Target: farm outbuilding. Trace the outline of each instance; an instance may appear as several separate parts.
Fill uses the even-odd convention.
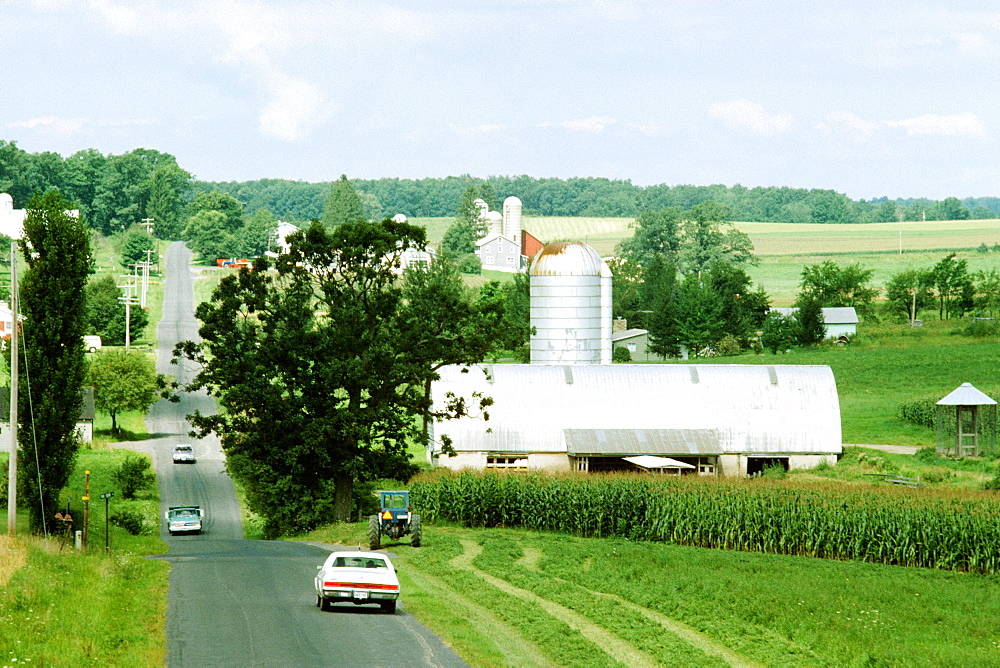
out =
[[[445,367],[431,389],[436,410],[444,406],[449,394],[469,398],[476,392],[493,399],[488,422],[477,416],[433,423],[428,458],[431,463],[454,469],[500,469],[560,471],[621,471],[650,470],[627,459],[644,456],[669,458],[674,472],[708,475],[742,476],[757,473],[770,464],[795,469],[814,467],[822,462],[833,464],[842,452],[839,400],[832,371],[828,366],[688,365],[478,365]],[[451,457],[441,454],[441,442],[446,435],[457,454]]]
[[[859,320],[855,307],[824,307],[821,308],[825,331],[825,338],[832,338],[837,339],[841,337],[853,338],[857,333],[857,327]],[[787,316],[793,316],[798,311],[798,307],[771,307],[771,311]]]

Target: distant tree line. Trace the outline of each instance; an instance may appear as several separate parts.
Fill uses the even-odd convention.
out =
[[[798,223],[873,223],[901,221],[987,219],[1000,217],[1000,198],[897,199],[854,200],[832,190],[770,187],[668,185],[636,186],[629,181],[600,178],[537,178],[526,176],[493,176],[483,179],[468,175],[414,180],[390,178],[373,180],[351,179],[369,219],[379,219],[401,213],[409,217],[454,217],[456,204],[470,188],[493,192],[497,203],[512,195],[521,199],[525,216],[637,217],[641,212],[672,207],[690,208],[710,200],[727,208],[732,221]],[[331,184],[268,179],[248,182],[194,182],[193,191],[222,191],[245,203],[248,214],[265,207],[278,218],[294,222],[321,218]]]
[[[871,223],[901,221],[1000,218],[1000,197],[932,200],[923,198],[854,200],[832,190],[773,187],[666,185],[636,186],[629,181],[603,178],[538,178],[524,175],[481,178],[463,175],[440,178],[351,180],[367,219],[378,220],[401,213],[409,217],[450,217],[469,186],[492,194],[491,209],[508,196],[520,197],[525,215],[566,216],[636,217],[643,212],[673,207],[688,209],[709,200],[727,208],[732,221],[800,223]],[[147,217],[155,220],[155,235],[166,240],[181,238],[187,219],[194,213],[189,208],[199,194],[222,193],[239,202],[247,219],[263,209],[276,218],[299,224],[324,217],[333,182],[311,183],[280,179],[233,182],[195,181],[172,155],[143,147],[121,155],[104,155],[94,149],[81,150],[65,158],[54,152],[30,153],[18,148],[15,142],[0,140],[0,191],[12,194],[16,206],[23,207],[34,193],[57,190],[82,214],[85,225],[109,236],[120,233]]]

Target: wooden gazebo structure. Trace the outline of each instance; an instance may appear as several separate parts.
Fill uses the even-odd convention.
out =
[[[938,454],[961,458],[974,457],[992,453],[996,444],[997,418],[997,402],[970,384],[966,382],[937,402],[936,425]]]

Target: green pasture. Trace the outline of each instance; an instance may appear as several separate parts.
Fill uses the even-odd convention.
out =
[[[763,285],[775,306],[788,306],[795,300],[803,267],[828,261],[842,265],[856,263],[874,271],[873,284],[879,288],[893,275],[907,269],[930,267],[952,251],[968,261],[970,272],[995,269],[1000,270],[1000,244],[1000,220],[972,220],[964,221],[888,223],[882,224],[791,224],[739,222],[736,227],[749,235],[760,260],[759,266],[748,268],[748,273],[756,285]],[[524,216],[523,227],[543,242],[566,240],[586,241],[605,257],[614,254],[616,245],[633,234],[631,218],[539,217]],[[409,222],[427,227],[430,243],[439,243],[453,218],[415,218]],[[981,254],[974,250],[984,243],[991,251]]]
[[[448,524],[425,525],[423,547],[411,548],[405,539],[389,547],[399,565],[404,608],[449,643],[471,665],[683,665],[690,666],[755,665],[822,666],[996,665],[1000,660],[1000,590],[994,577],[864,563],[686,547],[655,542],[571,537],[560,534],[503,529],[467,529]],[[364,525],[336,524],[302,538],[344,544],[364,542]]]

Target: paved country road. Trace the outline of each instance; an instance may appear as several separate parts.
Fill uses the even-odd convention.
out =
[[[329,550],[321,546],[293,542],[244,540],[234,486],[225,471],[217,438],[199,440],[186,436],[191,428],[184,416],[196,410],[214,412],[214,400],[206,394],[185,395],[180,403],[158,402],[147,416],[147,429],[155,438],[128,446],[152,454],[160,485],[161,515],[171,505],[199,505],[206,511],[202,535],[169,536],[161,520],[161,532],[171,551],[155,558],[171,562],[166,628],[169,666],[465,666],[463,661],[405,611],[405,589],[395,616],[383,614],[378,607],[336,605],[331,613],[319,611],[311,580]],[[197,339],[197,323],[194,316],[191,252],[181,243],[173,243],[166,252],[163,318],[158,328],[158,371],[188,380],[195,370],[169,364],[174,342]],[[197,461],[193,464],[172,464],[172,445],[182,442],[193,444]]]

